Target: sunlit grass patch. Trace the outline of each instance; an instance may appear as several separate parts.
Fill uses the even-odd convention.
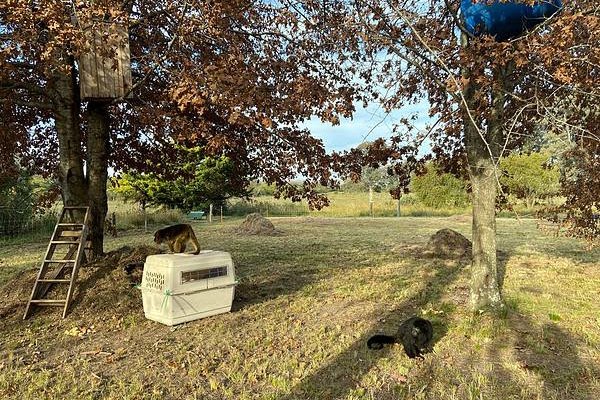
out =
[[[249,201],[238,199],[231,200],[227,209],[227,214],[241,216],[254,212],[258,212],[265,216],[303,216],[326,217],[392,217],[397,216],[398,208],[398,202],[387,192],[373,192],[372,212],[368,193],[335,191],[327,193],[330,204],[321,210],[310,210],[306,201],[296,202],[285,199],[275,199],[270,196],[259,196]],[[406,195],[400,199],[400,215],[418,217],[443,217],[468,213],[469,208],[435,208],[423,206],[413,195]]]
[[[451,227],[470,237],[470,218],[462,216],[443,218],[338,218],[310,217],[270,218],[282,234],[275,236],[244,236],[234,232],[242,219],[226,219],[223,223],[191,222],[203,248],[229,251],[234,259],[238,282],[233,312],[184,324],[172,329],[144,318],[139,291],[126,281],[124,273],[109,266],[81,275],[98,277],[64,321],[52,310],[44,309],[25,322],[21,318],[29,287],[13,279],[15,273],[37,267],[46,244],[41,241],[26,248],[10,245],[0,249],[10,283],[1,287],[0,297],[9,299],[13,312],[4,303],[0,311],[0,398],[60,398],[155,399],[166,398],[231,399],[542,399],[599,399],[600,320],[598,251],[586,253],[578,241],[539,234],[534,221],[498,219],[500,262],[506,265],[504,295],[508,310],[502,315],[472,315],[468,309],[469,261],[423,257],[419,250],[436,230]],[[399,344],[378,351],[367,350],[366,341],[374,333],[393,334],[403,319],[416,314],[432,320],[435,329],[433,351],[422,360],[409,360]],[[136,229],[106,240],[106,250],[152,243],[152,233]],[[93,325],[94,329],[80,337],[65,333]],[[29,261],[20,263],[24,253]]]

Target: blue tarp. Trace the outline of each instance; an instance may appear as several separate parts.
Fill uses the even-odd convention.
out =
[[[513,0],[503,3],[497,0],[488,5],[486,0],[476,0],[475,4],[470,0],[461,0],[461,13],[466,27],[469,32],[475,35],[489,34],[495,36],[496,40],[501,41],[516,37],[520,35],[551,16],[562,7],[562,0],[539,0],[532,6]]]

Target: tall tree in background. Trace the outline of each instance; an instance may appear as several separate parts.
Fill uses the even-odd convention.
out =
[[[138,174],[126,173],[115,180],[114,192],[122,195],[126,199],[138,202],[143,210],[148,205],[163,206],[180,209],[186,212],[193,210],[202,210],[207,212],[211,204],[216,207],[224,207],[226,200],[232,197],[249,197],[248,189],[249,183],[245,174],[240,172],[226,156],[216,159],[203,156],[201,151],[197,148],[189,149],[179,148],[179,158],[169,161],[162,169],[155,168],[155,172],[151,173]]]
[[[345,25],[354,29],[350,34],[362,39],[360,50],[346,62],[354,70],[359,70],[365,84],[365,101],[378,97],[387,111],[425,99],[430,103],[429,115],[436,121],[424,131],[415,132],[409,119],[402,121],[408,129],[392,137],[391,146],[378,145],[370,154],[372,160],[409,159],[410,163],[401,163],[397,173],[407,175],[406,165],[417,165],[415,146],[405,144],[411,138],[416,145],[426,138],[431,142],[433,155],[452,172],[469,171],[473,202],[473,258],[471,272],[471,305],[474,310],[503,307],[497,276],[495,211],[498,183],[498,162],[500,157],[521,146],[526,138],[534,134],[536,125],[552,121],[553,130],[572,128],[577,147],[590,156],[578,158],[599,161],[598,146],[590,144],[598,139],[598,114],[593,112],[565,113],[556,107],[567,97],[581,110],[591,110],[600,97],[600,10],[595,1],[566,1],[561,12],[520,36],[496,38],[486,35],[477,36],[466,28],[460,12],[460,6],[471,6],[471,1],[443,0],[368,0],[353,3],[354,10],[347,16],[353,20]],[[598,175],[588,168],[582,176]],[[534,5],[532,0],[514,1]],[[597,188],[588,187],[584,190],[597,192]],[[357,156],[355,152],[347,155],[348,159]],[[585,202],[590,205],[591,195]]]
[[[500,160],[501,175],[500,182],[508,193],[518,199],[523,200],[528,208],[532,208],[536,202],[554,196],[558,195],[560,171],[558,166],[551,164],[549,153],[534,152],[529,154],[524,154],[514,153]]]
[[[326,121],[336,123],[339,115],[349,116],[353,109],[353,92],[329,48],[319,47],[320,39],[328,33],[303,15],[323,16],[322,3],[294,9],[278,2],[216,1],[212,2],[111,0],[47,2],[43,1],[12,0],[0,2],[0,111],[2,115],[2,140],[15,141],[14,131],[28,138],[32,158],[43,160],[42,167],[59,176],[64,204],[91,205],[92,219],[90,233],[94,254],[103,252],[103,223],[107,208],[106,187],[107,167],[142,172],[154,161],[169,157],[169,148],[173,141],[200,147],[207,156],[217,157],[226,156],[250,179],[259,177],[278,186],[278,193],[296,200],[305,197],[316,207],[324,206],[326,199],[313,191],[316,184],[331,184],[330,161],[321,142],[299,127],[299,123],[315,115]],[[81,101],[79,57],[91,49],[84,31],[100,31],[107,24],[118,24],[128,30],[133,80],[132,95],[107,102]],[[103,56],[116,58],[118,42],[106,35]],[[288,183],[299,174],[307,179],[301,189]]]
[[[64,197],[76,203],[99,202],[92,231],[95,251],[101,253],[106,164],[141,171],[147,168],[146,160],[168,156],[172,140],[201,147],[208,156],[227,156],[252,178],[259,177],[278,186],[279,193],[297,200],[305,196],[317,207],[327,202],[314,191],[315,185],[332,183],[331,169],[358,174],[363,165],[379,166],[391,159],[400,161],[393,168],[401,183],[407,184],[410,171],[420,164],[418,145],[426,138],[431,142],[434,155],[452,172],[468,171],[473,192],[473,251],[471,303],[474,310],[503,307],[497,280],[495,214],[499,157],[522,145],[536,124],[550,122],[555,129],[571,128],[584,168],[578,182],[589,182],[599,158],[597,144],[599,115],[593,106],[600,95],[598,82],[600,59],[600,13],[595,0],[568,1],[560,13],[523,36],[497,41],[489,36],[473,36],[460,21],[459,4],[471,4],[470,0],[256,1],[177,2],[163,1],[93,1],[50,2],[15,0],[0,3],[0,84],[3,122],[18,125],[21,132],[36,127],[35,148],[47,152],[51,168],[56,153],[51,146],[60,143],[60,176]],[[428,101],[434,123],[411,142],[410,120],[405,120],[408,132],[397,131],[389,144],[376,139],[367,152],[359,151],[328,157],[321,142],[297,126],[312,115],[335,124],[340,116],[350,116],[357,93],[366,102],[378,98],[387,111],[422,100]],[[85,36],[77,20],[93,25],[108,20],[128,27],[134,80],[133,97],[96,108],[79,99],[77,57],[86,49]],[[583,214],[593,211],[598,189],[588,188],[589,195],[569,197],[567,205]],[[308,177],[301,190],[287,183],[299,174]],[[566,112],[558,106],[568,97],[571,107],[585,112]],[[362,83],[362,93],[354,91]]]

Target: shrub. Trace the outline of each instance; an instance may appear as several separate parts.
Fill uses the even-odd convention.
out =
[[[304,203],[299,203],[283,200],[270,199],[266,201],[249,201],[242,199],[238,199],[229,202],[227,208],[227,215],[238,216],[245,216],[252,213],[259,213],[265,216],[293,216],[308,215],[309,211],[307,205]]]
[[[413,177],[411,184],[411,190],[425,206],[435,208],[461,208],[466,207],[469,203],[469,199],[464,181],[448,173],[441,173],[437,167],[433,164],[428,164],[426,174]]]
[[[556,195],[559,189],[560,170],[556,167],[548,166],[550,155],[543,153],[532,153],[530,154],[512,154],[500,160],[500,166],[502,170],[500,181],[508,193],[524,201],[529,209],[538,201]]]

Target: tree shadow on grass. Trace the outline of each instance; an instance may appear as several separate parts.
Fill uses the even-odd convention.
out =
[[[512,254],[522,254],[527,255],[532,253],[539,253],[553,258],[566,259],[579,264],[594,264],[600,257],[600,247],[588,249],[587,244],[584,240],[565,236],[564,233],[560,234],[537,228],[527,224],[519,225],[519,231],[512,230],[508,231],[504,230],[498,231],[498,241],[502,247]],[[521,247],[527,247],[527,249],[521,249]]]
[[[240,282],[237,286],[232,310],[236,311],[283,296],[295,293],[323,279],[327,279],[336,271],[367,267],[373,265],[373,260],[367,251],[360,251],[353,247],[342,246],[337,252],[333,250],[335,243],[330,241],[323,243],[316,239],[313,243],[295,242],[275,243],[265,253],[248,255],[244,258],[235,260],[236,276]],[[381,263],[395,261],[391,253],[376,261]],[[227,249],[226,251],[236,251]],[[305,255],[310,252],[310,256]]]
[[[389,349],[380,351],[369,350],[366,346],[366,342],[370,336],[380,331],[382,326],[374,326],[369,332],[361,336],[357,341],[336,357],[293,388],[289,394],[281,396],[277,400],[314,399],[338,399],[347,397],[352,391],[358,387],[363,376],[374,367],[378,359],[383,358],[389,353]],[[402,320],[418,313],[419,309],[429,303],[439,303],[446,290],[457,281],[461,273],[466,272],[464,268],[469,268],[471,263],[470,254],[461,259],[455,261],[452,267],[443,264],[444,260],[437,258],[430,258],[426,263],[436,268],[436,273],[424,283],[422,291],[398,304],[394,309],[378,316],[380,320],[387,320],[384,332],[394,332]],[[443,318],[431,318],[434,328],[433,342],[431,347],[435,351],[435,344],[445,336],[448,330],[448,322]],[[508,256],[508,252],[498,251],[498,281],[502,289]],[[468,289],[458,293],[465,305],[468,301]],[[414,254],[416,262],[425,264],[424,260],[418,258],[418,254]],[[388,393],[393,398],[397,398],[396,394]],[[385,392],[380,394],[385,397]]]
[[[568,399],[586,399],[599,398],[597,392],[593,393],[588,381],[600,375],[600,366],[596,363],[586,363],[579,357],[577,345],[583,341],[561,327],[559,323],[549,322],[537,327],[533,319],[509,306],[504,320],[498,319],[494,322],[508,325],[510,337],[505,334],[495,337],[487,350],[487,362],[491,369],[492,381],[495,382],[493,398],[505,398],[519,392],[519,398]],[[498,251],[498,281],[502,290],[508,261],[511,256],[508,252]],[[509,369],[502,358],[508,354],[512,354],[509,363],[517,364],[522,374]],[[524,382],[532,379],[531,375],[543,383],[539,393],[533,393],[536,385],[531,382]],[[471,359],[471,365],[477,362]]]
[[[542,381],[541,398],[546,399],[585,399],[600,398],[598,391],[593,393],[589,382],[600,375],[600,365],[596,363],[585,362],[579,357],[578,345],[584,341],[560,326],[560,322],[547,322],[538,328],[530,317],[509,307],[506,320],[513,336],[509,341],[504,337],[495,340],[489,353],[489,359],[493,361],[500,358],[500,352],[511,351],[524,375],[531,374]],[[497,363],[492,363],[494,372],[499,380],[509,387],[522,388],[524,383],[505,367]],[[499,282],[502,288],[509,254],[505,252],[498,252],[498,262]],[[573,260],[585,262],[580,252],[570,251],[566,256]],[[527,288],[530,292],[542,294],[542,290],[536,289],[535,285]],[[523,398],[530,398],[532,393],[520,393]],[[563,252],[556,255],[564,256]]]
[[[236,287],[234,302],[232,306],[232,312],[238,311],[247,307],[274,299],[278,297],[294,293],[309,285],[318,281],[322,276],[319,270],[315,269],[306,269],[302,271],[292,270],[279,271],[249,282],[243,282]]]
[[[514,388],[522,388],[520,395],[524,398],[539,396],[544,399],[589,399],[598,398],[598,390],[593,394],[590,382],[600,376],[600,368],[596,362],[585,362],[580,358],[577,346],[583,341],[556,323],[550,321],[537,328],[530,318],[512,310],[506,318],[513,337],[508,340],[504,337],[496,339],[490,348],[489,360],[498,360],[502,357],[500,353],[510,352],[522,373],[520,379],[514,371],[510,371],[500,362],[493,363],[494,367],[493,372],[496,377],[503,385]],[[523,379],[533,379],[541,382],[540,393],[531,393],[529,388],[525,388]]]
[[[389,350],[374,351],[367,348],[366,343],[369,337],[381,329],[381,326],[374,326],[369,332],[363,335],[349,347],[335,357],[328,363],[316,371],[293,388],[289,394],[281,396],[277,400],[308,399],[337,399],[346,397],[358,386],[361,379],[377,362],[379,358],[385,357]],[[379,319],[386,320],[385,332],[394,331],[402,320],[417,313],[419,309],[428,303],[438,301],[444,293],[444,289],[453,282],[457,280],[465,265],[464,260],[451,267],[439,265],[434,276],[425,282],[423,291],[403,301],[392,310],[378,315]],[[434,324],[434,344],[441,339],[448,329],[445,321],[435,319]],[[430,265],[438,264],[431,261]]]

